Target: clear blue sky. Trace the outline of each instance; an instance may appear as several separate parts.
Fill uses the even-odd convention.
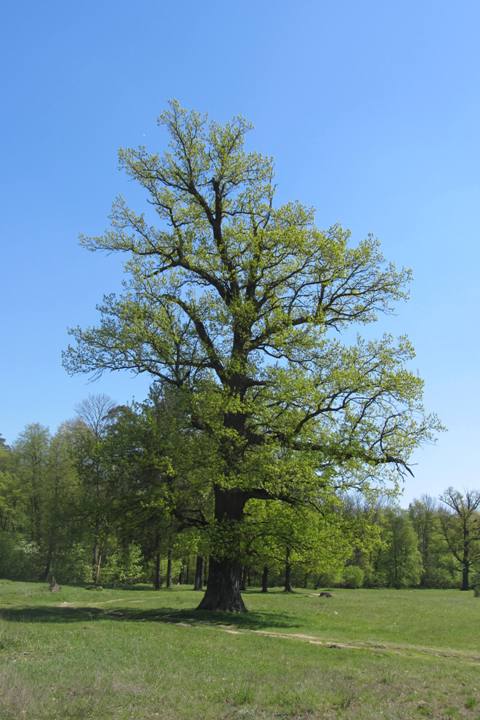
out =
[[[221,120],[239,112],[253,121],[252,147],[275,156],[280,198],[299,199],[317,208],[317,224],[324,228],[337,221],[351,228],[357,240],[370,231],[380,237],[387,258],[414,268],[412,298],[387,325],[395,333],[408,333],[417,348],[416,367],[426,381],[426,406],[438,413],[449,430],[435,445],[416,453],[415,480],[408,480],[404,502],[425,492],[437,496],[446,486],[480,487],[477,456],[479,439],[480,161],[480,4],[474,1],[370,1],[245,0],[235,3],[220,1],[86,0],[80,3],[8,1],[2,6],[0,136],[1,140],[0,287],[1,327],[0,380],[0,431],[10,443],[28,422],[36,421],[54,428],[74,414],[74,405],[92,392],[105,392],[118,402],[145,397],[148,379],[109,375],[90,386],[85,377],[69,378],[61,367],[60,353],[67,343],[66,326],[96,322],[95,306],[104,292],[117,289],[121,275],[117,259],[90,254],[78,247],[77,234],[102,232],[115,194],[135,191],[117,170],[117,148],[141,143],[159,149],[163,140],[154,121],[170,97]]]

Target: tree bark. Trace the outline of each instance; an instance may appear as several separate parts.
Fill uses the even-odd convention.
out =
[[[99,584],[101,572],[102,558],[102,549],[99,542],[96,537],[94,544],[92,554],[92,580],[95,585]]]
[[[155,533],[154,558],[154,566],[153,585],[155,590],[159,590],[161,586],[161,566],[160,543],[160,534],[158,528]]]
[[[103,550],[102,541],[101,541],[99,525],[97,521],[95,528],[93,545],[92,552],[92,580],[94,584],[98,584],[100,580]]]
[[[209,558],[207,557],[204,562],[204,566],[203,583],[206,586],[208,584],[209,564]]]
[[[206,592],[198,608],[201,610],[235,612],[246,612],[246,608],[242,599],[240,589],[240,583],[242,566],[239,562],[233,559],[227,558],[216,559],[210,558],[209,576]]]
[[[95,537],[93,546],[92,551],[92,560],[91,564],[92,582],[95,583],[96,581],[97,568],[99,551],[98,548],[98,542],[96,537]]]
[[[226,552],[225,556],[219,557],[210,556],[208,580],[206,592],[198,608],[202,610],[236,612],[246,612],[247,610],[242,599],[240,587],[241,583],[242,565],[235,554],[237,550],[234,540],[231,546],[223,548]],[[240,490],[223,490],[217,487],[215,491],[215,520],[220,523],[236,523],[242,519],[244,507],[248,497]]]
[[[247,588],[247,568],[244,566],[242,566],[241,576],[240,589],[241,591],[245,591]]]
[[[100,552],[99,551],[98,558],[97,565],[96,565],[94,582],[97,586],[98,585],[100,581],[101,568],[102,560],[102,556]]]
[[[290,557],[291,551],[289,547],[286,548],[285,565],[284,592],[294,592],[291,584],[291,568]]]
[[[44,569],[40,576],[40,580],[46,581],[51,573],[52,564],[53,558],[53,550],[52,545],[50,542],[46,561]]]
[[[264,593],[268,592],[268,579],[269,569],[267,565],[265,565],[263,569],[262,575],[261,588],[262,593]]]
[[[154,586],[155,590],[159,590],[161,586],[160,562],[161,557],[159,551],[157,551],[155,555],[155,563],[154,582]]]
[[[167,560],[167,567],[166,586],[167,588],[171,588],[172,584],[172,560],[173,552],[171,548],[168,549]]]
[[[463,547],[462,570],[462,591],[468,591],[470,588],[469,574],[470,568],[470,531],[466,521],[464,518],[463,525]]]
[[[194,583],[194,590],[203,590],[203,581],[204,563],[204,559],[201,555],[197,555],[196,560],[195,574]]]

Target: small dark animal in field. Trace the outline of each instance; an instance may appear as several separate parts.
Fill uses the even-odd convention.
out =
[[[58,592],[62,589],[61,588],[57,583],[54,576],[51,576],[50,582],[49,584],[49,588],[51,592]]]
[[[319,595],[319,597],[324,597],[329,598],[333,597],[333,594],[329,592],[326,591],[322,591]]]

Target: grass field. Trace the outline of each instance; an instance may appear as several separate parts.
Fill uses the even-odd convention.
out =
[[[480,718],[480,599],[458,591],[335,590],[333,599],[322,599],[314,591],[300,590],[290,596],[274,590],[267,596],[253,590],[244,594],[250,613],[242,617],[194,612],[201,594],[186,589],[154,591],[147,588],[96,590],[67,587],[53,595],[41,584],[0,581],[0,719],[56,720],[235,719],[396,718]]]

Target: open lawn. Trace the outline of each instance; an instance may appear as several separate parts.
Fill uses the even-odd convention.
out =
[[[313,590],[299,590],[290,596],[276,590],[265,595],[253,590],[244,595],[250,612],[246,616],[214,615],[193,611],[202,595],[187,589],[153,591],[147,588],[91,590],[66,586],[54,595],[42,584],[0,581],[0,719],[57,720],[233,719],[396,718],[480,718],[480,599],[458,591],[335,590],[333,599],[320,598]]]

